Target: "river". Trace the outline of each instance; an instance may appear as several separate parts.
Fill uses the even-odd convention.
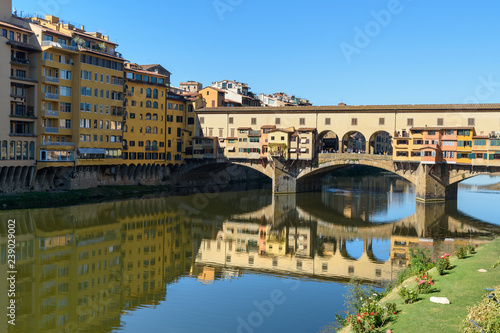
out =
[[[355,278],[376,288],[383,288],[406,266],[410,247],[423,247],[436,256],[469,242],[482,243],[500,232],[500,220],[495,210],[500,192],[483,189],[480,185],[500,180],[486,177],[468,180],[460,189],[457,202],[426,204],[416,202],[414,189],[410,183],[389,174],[374,176],[325,178],[323,192],[273,196],[267,189],[118,201],[58,208],[6,211],[0,213],[1,221],[15,220],[16,228],[15,326],[9,325],[5,316],[0,317],[0,332],[319,332],[334,320],[334,313],[344,311],[343,298],[348,281]],[[7,279],[7,227],[7,223],[0,225],[0,308],[5,309],[9,303]]]

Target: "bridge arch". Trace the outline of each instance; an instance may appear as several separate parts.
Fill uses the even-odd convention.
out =
[[[344,134],[341,141],[341,145],[340,149],[344,152],[349,153],[366,153],[367,150],[366,137],[362,132],[352,130]]]
[[[334,131],[330,130],[325,130],[318,135],[317,144],[317,151],[321,153],[322,152],[338,152],[340,147],[339,136]]]
[[[309,178],[318,178],[336,169],[351,165],[360,165],[369,166],[385,170],[393,173],[415,184],[415,177],[409,172],[405,173],[397,172],[394,167],[391,155],[376,156],[363,154],[334,154],[335,156],[314,168],[308,168],[301,171],[297,177],[298,180]]]
[[[371,154],[392,155],[392,137],[389,132],[382,130],[378,130],[371,135],[369,141],[369,149],[367,153]]]

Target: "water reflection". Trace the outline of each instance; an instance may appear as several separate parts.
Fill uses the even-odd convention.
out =
[[[498,232],[498,227],[472,219],[458,211],[455,203],[425,205],[417,203],[413,212],[407,205],[407,215],[392,221],[391,205],[404,202],[409,188],[389,182],[389,195],[382,185],[370,185],[371,191],[365,194],[353,187],[331,192],[273,196],[267,191],[258,191],[150,199],[142,199],[62,208],[0,212],[0,220],[16,219],[17,316],[16,326],[9,326],[5,318],[0,319],[0,332],[108,332],[123,326],[123,316],[144,307],[155,307],[166,301],[169,286],[183,277],[189,277],[205,284],[242,277],[248,272],[315,280],[344,282],[355,276],[367,283],[380,286],[393,279],[406,264],[410,246],[428,247],[434,254],[449,251],[473,238]],[[0,228],[0,288],[7,291],[6,278],[7,229],[3,223]],[[7,307],[8,297],[3,294],[0,307]],[[386,216],[387,220],[376,219],[374,224],[374,216]]]

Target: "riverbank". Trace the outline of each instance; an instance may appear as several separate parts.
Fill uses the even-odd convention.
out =
[[[391,329],[395,333],[402,332],[406,333],[435,332],[460,332],[460,325],[468,314],[467,307],[477,303],[488,293],[483,288],[493,288],[500,285],[500,267],[492,268],[493,264],[499,259],[500,249],[500,238],[478,248],[476,254],[470,255],[465,259],[460,259],[451,256],[451,263],[454,268],[445,275],[439,276],[435,267],[428,272],[433,276],[436,291],[429,294],[421,294],[419,302],[412,304],[404,304],[398,293],[400,287],[395,288],[379,302],[384,304],[387,302],[396,303],[399,312],[394,321],[384,327],[381,332]],[[430,297],[447,297],[451,304],[443,305],[430,302]],[[401,286],[416,287],[415,276],[405,281]],[[353,332],[348,326],[339,332],[344,333]],[[477,272],[480,269],[486,269],[486,273]]]
[[[146,186],[132,185],[130,186],[101,186],[94,188],[79,190],[75,190],[52,192],[28,192],[14,195],[0,196],[0,210],[7,210],[33,208],[40,208],[66,206],[88,203],[92,203],[137,197],[143,195],[156,193],[157,194],[163,193],[167,196],[171,190],[170,186]]]

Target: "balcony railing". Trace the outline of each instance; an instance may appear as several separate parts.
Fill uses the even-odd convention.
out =
[[[19,64],[29,65],[30,63],[29,59],[20,59],[15,57],[11,57],[11,62],[13,62]]]
[[[129,89],[126,93],[127,96],[133,96],[134,94],[134,92],[130,90]]]
[[[56,142],[46,141],[42,141],[42,145],[57,146],[73,146],[76,144],[73,142]]]
[[[55,127],[45,127],[44,130],[45,128],[45,133],[57,133],[59,132],[59,128]]]
[[[42,46],[49,46],[54,47],[61,48],[73,51],[78,51],[78,47],[77,47],[70,45],[63,44],[51,41],[42,41]]]
[[[57,117],[59,116],[59,112],[58,111],[50,110],[44,110],[45,112],[45,116],[48,117]]]
[[[59,83],[59,78],[55,77],[47,76],[45,78],[46,82],[57,83]]]
[[[57,94],[50,93],[46,93],[46,98],[49,99],[54,99],[58,100],[59,99],[59,95]]]

